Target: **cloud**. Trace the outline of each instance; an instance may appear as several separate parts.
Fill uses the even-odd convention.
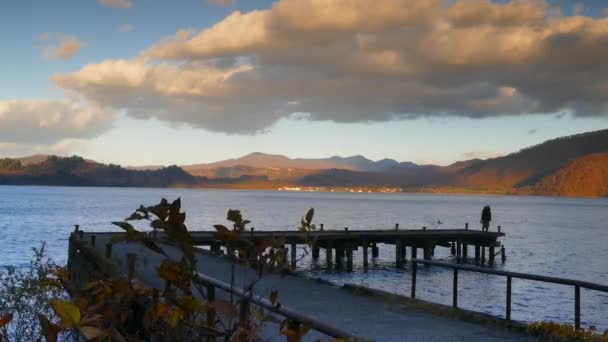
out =
[[[574,4],[572,10],[572,14],[576,16],[582,16],[585,10],[585,6],[582,2],[578,2]]]
[[[43,46],[43,51],[45,58],[55,60],[59,59],[64,60],[70,59],[77,55],[82,47],[82,43],[75,37],[70,35],[65,35],[58,33],[52,34],[48,33],[40,36],[39,39],[41,40],[55,43],[55,45],[51,45]]]
[[[98,0],[98,3],[104,6],[109,7],[127,9],[131,7],[132,5],[131,1],[123,0]]]
[[[471,152],[466,152],[462,154],[462,158],[466,160],[477,159],[489,159],[499,157],[502,155],[500,154],[495,152],[489,151],[469,151]]]
[[[124,24],[119,27],[119,31],[124,33],[131,32],[133,30],[133,26],[130,24]]]
[[[608,103],[608,63],[608,19],[574,16],[567,17],[551,15],[555,9],[543,0],[515,0],[497,3],[487,0],[458,0],[447,2],[440,0],[384,0],[381,6],[374,6],[367,0],[279,0],[268,9],[245,12],[235,11],[216,24],[199,32],[180,31],[143,51],[139,58],[131,60],[108,60],[88,65],[71,73],[56,75],[53,79],[57,85],[103,107],[123,110],[132,117],[160,119],[228,133],[256,133],[295,113],[307,113],[309,120],[328,120],[336,122],[365,122],[415,118],[425,116],[454,116],[478,118],[525,114],[569,112],[576,116],[605,116]]]
[[[211,5],[225,7],[234,7],[236,4],[236,0],[207,0],[207,3]]]
[[[8,143],[0,143],[0,154],[4,157],[18,157],[35,155],[39,154],[52,155],[60,155],[64,156],[76,154],[83,154],[87,148],[86,140],[74,139],[65,139],[49,145],[26,144]]]
[[[9,101],[0,101],[0,143],[23,145],[37,145],[54,144],[65,139],[83,139],[95,137],[111,127],[112,114],[95,107],[60,101],[32,100],[11,100]]]

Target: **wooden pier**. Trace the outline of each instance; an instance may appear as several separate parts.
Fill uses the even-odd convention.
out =
[[[275,239],[284,241],[290,250],[291,267],[295,269],[296,265],[298,245],[311,245],[313,261],[319,259],[321,249],[325,250],[325,255],[327,266],[341,268],[345,266],[347,271],[353,271],[353,253],[361,248],[364,268],[368,266],[370,250],[372,259],[379,256],[379,244],[395,246],[395,261],[398,266],[406,261],[408,247],[410,252],[411,259],[417,259],[419,250],[424,260],[431,260],[437,247],[450,248],[451,254],[459,260],[466,260],[469,256],[469,249],[474,250],[474,262],[483,264],[487,262],[493,265],[496,255],[500,254],[504,262],[506,256],[504,247],[500,243],[499,238],[505,235],[500,229],[496,232],[486,232],[478,230],[460,229],[399,229],[397,224],[396,229],[386,230],[335,230],[295,231],[260,231],[252,230],[241,233],[239,238],[256,244]],[[192,233],[192,243],[197,246],[207,246],[214,253],[222,253],[223,241],[217,239],[215,231],[197,231]]]
[[[347,340],[353,336],[363,339],[383,341],[460,340],[467,341],[481,338],[489,342],[501,342],[530,341],[534,339],[523,333],[523,326],[515,322],[505,323],[498,318],[463,310],[455,311],[447,307],[353,285],[338,287],[328,283],[294,275],[285,275],[278,272],[268,273],[259,280],[257,271],[249,267],[247,263],[235,262],[230,256],[217,256],[197,247],[195,251],[198,273],[193,281],[211,290],[212,298],[228,301],[235,295],[239,312],[235,320],[239,322],[242,312],[246,312],[256,305],[278,316],[307,325],[312,328],[302,341],[325,340],[329,337]],[[85,232],[78,230],[70,235],[68,254],[68,269],[76,285],[84,286],[95,276],[113,277],[119,274],[158,290],[165,288],[167,282],[158,276],[158,267],[165,257],[138,243],[112,242],[114,237],[125,233],[97,232]],[[277,333],[281,327],[273,321],[268,321],[261,332],[261,336],[272,341],[286,339]],[[448,235],[453,233],[434,230],[422,233],[404,231],[397,234],[399,238],[413,234],[451,238],[471,233]],[[181,253],[174,245],[163,242],[162,235],[158,233],[159,244],[175,261],[182,257]],[[380,231],[374,231],[369,235],[361,234],[369,238],[375,234],[376,243],[388,242],[388,237]],[[194,238],[198,243],[208,238],[211,232],[194,232]],[[305,243],[297,235],[302,232],[289,232],[290,242]],[[279,305],[270,303],[267,299],[274,292],[279,294]],[[245,287],[256,279],[256,291],[253,297]],[[330,237],[340,236],[336,231],[325,231],[315,235]],[[486,234],[480,234],[480,243],[495,241]],[[481,232],[471,231],[472,235],[467,242],[476,242],[473,236]],[[259,232],[258,238],[270,235],[274,232]],[[331,239],[338,244],[351,239]],[[331,241],[320,237],[317,241]]]

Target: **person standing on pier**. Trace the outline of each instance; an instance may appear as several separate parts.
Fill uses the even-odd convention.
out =
[[[491,219],[491,210],[489,205],[487,205],[482,209],[481,219],[480,223],[482,224],[482,231],[489,231],[489,227]]]

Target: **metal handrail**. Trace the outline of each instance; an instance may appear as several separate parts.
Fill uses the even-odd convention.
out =
[[[422,264],[436,266],[453,269],[454,273],[453,280],[453,307],[458,308],[458,271],[460,270],[507,277],[506,300],[506,319],[511,321],[511,299],[512,279],[514,278],[562,285],[573,286],[575,289],[575,328],[580,329],[580,289],[584,288],[608,293],[608,286],[582,281],[570,279],[523,273],[491,269],[480,267],[443,262],[417,259],[412,259],[412,276],[411,297],[416,298],[416,282],[417,264]]]
[[[346,331],[306,315],[278,303],[273,304],[270,300],[266,299],[254,294],[250,291],[232,287],[230,284],[209,276],[197,272],[192,280],[206,286],[211,286],[236,295],[249,302],[245,305],[241,304],[241,308],[249,306],[250,302],[272,312],[287,318],[287,319],[300,324],[308,324],[312,329],[332,337],[348,340],[358,339],[358,337]]]

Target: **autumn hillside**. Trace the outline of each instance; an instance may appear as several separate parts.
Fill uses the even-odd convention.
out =
[[[530,187],[530,192],[538,194],[544,194],[564,196],[586,196],[603,197],[608,196],[608,153],[597,153],[578,158],[556,172],[544,178],[539,182]]]

